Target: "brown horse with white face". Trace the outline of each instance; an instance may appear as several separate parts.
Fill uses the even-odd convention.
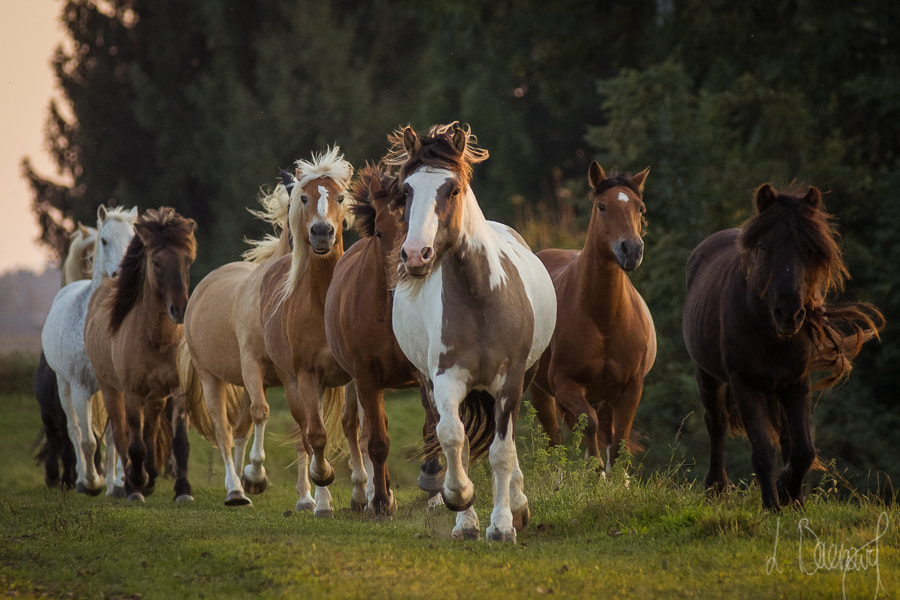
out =
[[[299,177],[291,193],[288,222],[293,242],[292,252],[270,266],[262,278],[260,314],[266,350],[283,384],[290,411],[301,431],[297,444],[299,469],[298,494],[306,479],[306,466],[309,459],[308,477],[317,485],[316,514],[323,517],[333,514],[328,486],[334,478],[334,470],[324,455],[328,434],[323,421],[324,406],[343,402],[344,387],[351,378],[336,361],[327,344],[324,320],[325,299],[337,261],[343,254],[343,229],[346,189],[352,174],[352,167],[335,148],[328,153],[330,169],[336,176],[311,171]]]
[[[122,261],[118,278],[106,280],[93,294],[89,303],[85,329],[85,345],[99,383],[119,456],[127,457],[125,484],[130,499],[141,500],[153,491],[160,464],[167,456],[154,456],[154,448],[168,396],[175,402],[173,422],[176,463],[175,500],[191,500],[191,489],[187,477],[187,425],[176,366],[176,350],[183,334],[182,324],[188,299],[190,267],[196,255],[195,222],[178,215],[172,208],[164,207],[157,210],[149,210],[134,224],[135,234]]]
[[[559,307],[555,331],[549,347],[542,357],[539,370],[531,389],[533,405],[552,443],[559,443],[557,403],[571,427],[581,414],[587,416],[584,437],[588,455],[606,459],[607,470],[612,466],[622,439],[629,439],[633,420],[642,394],[644,378],[656,359],[656,335],[649,309],[626,274],[639,266],[643,257],[642,231],[644,223],[643,189],[649,168],[633,176],[607,177],[598,163],[593,162],[589,169],[590,196],[592,209],[586,244],[582,250],[547,249],[537,253],[554,282]]]
[[[765,183],[755,193],[755,214],[739,229],[722,230],[706,238],[689,256],[686,269],[687,292],[681,324],[686,346],[693,362],[711,447],[706,485],[715,493],[728,486],[724,463],[724,438],[727,431],[747,434],[752,448],[752,463],[766,508],[776,510],[785,502],[803,503],[802,482],[817,457],[809,425],[811,406],[811,371],[822,370],[829,373],[815,384],[821,390],[848,376],[852,361],[865,341],[874,337],[885,322],[876,307],[865,303],[828,303],[829,292],[840,288],[848,274],[829,214],[824,211],[819,190],[813,187],[801,194],[794,191],[780,193]],[[779,444],[785,465],[776,479],[774,442]]]

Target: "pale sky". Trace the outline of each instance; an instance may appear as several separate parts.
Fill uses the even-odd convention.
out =
[[[20,174],[20,163],[23,156],[28,156],[37,171],[45,176],[56,177],[56,169],[44,149],[43,130],[51,97],[56,94],[50,61],[56,47],[64,38],[58,17],[62,8],[62,0],[0,0],[0,118],[0,227],[0,274],[20,268],[42,271],[50,255],[33,241],[39,236],[39,229],[30,210],[30,191],[25,180]]]

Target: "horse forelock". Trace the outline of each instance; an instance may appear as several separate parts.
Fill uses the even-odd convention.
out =
[[[295,162],[297,173],[298,185],[303,188],[310,182],[318,178],[329,178],[335,181],[342,190],[346,189],[350,182],[353,171],[352,165],[344,159],[339,147],[335,145],[320,153],[313,153],[311,161],[300,159]]]
[[[425,135],[418,138],[421,144],[419,149],[412,157],[408,154],[404,144],[404,130],[397,130],[388,137],[390,146],[389,153],[385,159],[388,164],[401,167],[400,176],[402,180],[423,166],[447,169],[457,174],[464,185],[468,186],[471,180],[473,165],[487,160],[490,152],[477,146],[477,139],[471,132],[469,125],[461,126],[455,121],[448,124],[438,124],[431,126]],[[454,146],[452,142],[454,134],[458,129],[462,129],[467,139],[464,151],[460,153]]]

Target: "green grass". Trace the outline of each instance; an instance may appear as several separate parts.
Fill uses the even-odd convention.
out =
[[[789,509],[776,516],[762,511],[758,488],[744,484],[711,502],[677,465],[664,472],[645,473],[626,456],[609,478],[602,478],[570,448],[547,450],[526,410],[521,423],[519,445],[532,519],[515,544],[450,540],[453,515],[443,507],[428,513],[424,494],[414,486],[419,464],[407,458],[415,454],[423,416],[417,394],[393,394],[388,401],[392,440],[391,469],[400,506],[394,520],[375,522],[349,511],[349,475],[343,468],[332,487],[337,517],[325,520],[294,512],[296,467],[287,435],[291,425],[281,394],[271,395],[272,416],[266,448],[271,487],[248,508],[225,508],[223,477],[218,451],[192,433],[191,475],[196,501],[190,505],[174,505],[171,480],[162,480],[144,505],[49,490],[30,455],[40,426],[36,401],[28,394],[0,395],[0,562],[0,591],[13,598],[418,598],[438,594],[441,598],[630,597],[741,598],[841,598],[841,569],[812,571],[816,534],[822,548],[860,549],[878,535],[878,569],[846,573],[846,598],[897,598],[900,588],[900,510],[863,498],[840,500],[829,480],[818,486],[803,513]],[[476,507],[484,531],[490,516],[490,472],[485,462],[472,468],[478,492]]]

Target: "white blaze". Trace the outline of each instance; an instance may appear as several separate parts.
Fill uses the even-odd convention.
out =
[[[328,205],[328,191],[326,187],[322,186],[318,186],[319,197],[318,206],[318,215],[324,218],[327,217]]]
[[[618,200],[625,202],[629,202],[629,197],[625,193],[620,191],[618,195]]]

